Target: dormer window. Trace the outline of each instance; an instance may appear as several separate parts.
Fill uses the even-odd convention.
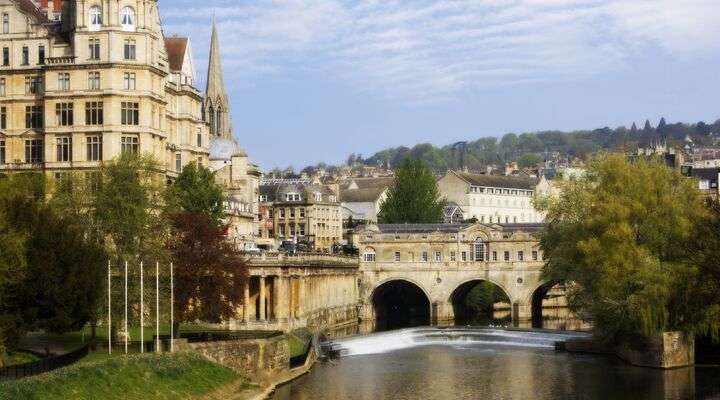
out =
[[[287,193],[286,196],[286,201],[300,201],[300,194],[298,193]]]
[[[315,195],[315,200],[319,202],[323,201],[322,200],[322,194],[320,192],[316,192]]]
[[[102,12],[101,7],[97,5],[90,7],[89,14],[90,21],[89,22],[89,28],[91,31],[95,31],[99,30],[102,25]]]
[[[120,23],[123,31],[135,31],[135,13],[133,7],[125,7],[121,10],[120,19]]]
[[[267,200],[267,195],[260,195],[259,197],[259,201],[262,202],[266,202]]]

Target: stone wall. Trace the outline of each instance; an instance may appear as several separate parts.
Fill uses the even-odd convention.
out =
[[[307,316],[307,327],[314,329],[321,330],[327,329],[347,324],[357,324],[358,320],[358,307],[355,305],[347,305],[330,308],[325,308],[316,310]]]
[[[694,338],[681,332],[664,332],[648,338],[639,339],[635,341],[624,343],[617,347],[616,354],[625,361],[633,365],[666,369],[690,366],[694,365]]]
[[[287,336],[283,335],[267,339],[220,341],[196,343],[189,343],[182,341],[176,341],[176,350],[195,352],[200,354],[212,361],[232,369],[256,382],[262,382],[271,379],[289,368],[289,345]]]

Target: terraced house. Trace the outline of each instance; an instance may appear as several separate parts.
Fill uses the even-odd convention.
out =
[[[202,115],[203,95],[194,87],[195,75],[190,42],[188,38],[164,37],[160,21],[157,0],[97,0],[65,1],[0,0],[0,52],[0,172],[35,170],[57,177],[69,171],[92,171],[103,161],[112,160],[122,153],[152,154],[160,163],[161,172],[172,178],[190,161],[208,165],[209,128]]]

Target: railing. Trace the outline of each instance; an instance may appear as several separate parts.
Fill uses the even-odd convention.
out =
[[[0,368],[0,380],[17,379],[40,374],[73,364],[84,357],[88,354],[90,345],[87,345],[72,352],[57,356],[45,358],[37,361]]]
[[[47,57],[46,59],[46,63],[50,65],[75,64],[75,56],[59,56],[57,57]]]
[[[188,343],[210,342],[221,341],[245,340],[262,339],[266,339],[276,337],[282,335],[282,331],[219,331],[215,332],[209,331],[204,332],[193,332],[181,333],[180,338],[187,339]]]
[[[334,254],[316,253],[296,253],[296,254],[276,252],[258,252],[256,253],[246,253],[249,257],[249,262],[251,266],[262,266],[270,264],[280,264],[284,263],[298,265],[296,264],[311,265],[315,264],[324,265],[331,265],[356,267],[360,264],[358,256],[350,256]]]

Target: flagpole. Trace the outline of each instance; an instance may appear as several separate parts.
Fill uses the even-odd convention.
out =
[[[125,261],[124,272],[124,282],[125,286],[124,291],[124,298],[125,303],[124,312],[124,323],[125,339],[124,343],[125,353],[128,354],[128,342],[129,338],[128,325],[128,263],[129,262]]]
[[[159,322],[159,262],[156,262],[156,333],[155,352],[160,352],[160,347]]]
[[[174,352],[174,287],[173,264],[171,261],[170,266],[170,318],[171,322],[170,329],[170,352]]]
[[[108,319],[108,354],[112,354],[111,339],[111,262],[112,261],[108,260]]]
[[[140,265],[140,352],[144,354],[144,298],[143,267],[143,263],[141,260]]]

